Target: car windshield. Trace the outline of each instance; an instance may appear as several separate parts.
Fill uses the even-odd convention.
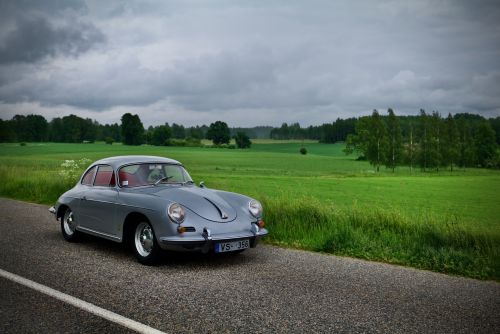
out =
[[[119,169],[119,182],[122,187],[133,187],[160,184],[158,183],[167,184],[182,184],[191,183],[192,179],[184,168],[180,165],[160,163],[143,163],[139,164],[134,164],[125,166]]]

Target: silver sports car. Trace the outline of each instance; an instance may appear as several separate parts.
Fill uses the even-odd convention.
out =
[[[152,156],[120,156],[103,159],[95,162],[85,171],[77,184],[59,198],[55,206],[48,209],[60,221],[63,237],[70,242],[77,240],[81,232],[119,242],[131,242],[137,258],[142,264],[153,264],[157,259],[162,249],[182,251],[221,252],[240,252],[250,247],[255,247],[260,239],[268,234],[262,219],[263,209],[258,201],[243,195],[206,188],[203,183],[196,186],[182,164],[175,160]]]

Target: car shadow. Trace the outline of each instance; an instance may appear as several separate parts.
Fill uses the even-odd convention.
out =
[[[249,249],[240,253],[211,253],[205,254],[197,252],[178,252],[162,250],[161,254],[155,267],[187,267],[191,266],[212,268],[217,267],[222,267],[244,265],[253,261],[256,254],[255,249]],[[78,242],[74,243],[75,247],[79,247],[101,253],[106,256],[124,261],[137,263],[133,250],[131,245],[114,242],[109,240],[86,234],[82,234]],[[67,243],[60,233],[51,233],[50,239],[54,240],[58,239],[60,242]]]

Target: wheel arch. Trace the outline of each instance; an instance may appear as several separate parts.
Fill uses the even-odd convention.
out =
[[[69,206],[65,204],[62,204],[58,207],[56,215],[56,219],[62,218],[64,214],[69,207]]]
[[[145,214],[138,212],[135,211],[133,212],[128,213],[124,220],[123,225],[122,242],[124,243],[131,242],[129,241],[133,239],[133,236],[135,228],[139,222],[145,221],[151,224],[151,221]]]

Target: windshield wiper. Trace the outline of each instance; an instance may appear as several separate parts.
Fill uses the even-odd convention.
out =
[[[163,177],[157,180],[154,184],[155,186],[164,181],[166,181],[172,178],[174,176],[166,176],[164,177]]]

